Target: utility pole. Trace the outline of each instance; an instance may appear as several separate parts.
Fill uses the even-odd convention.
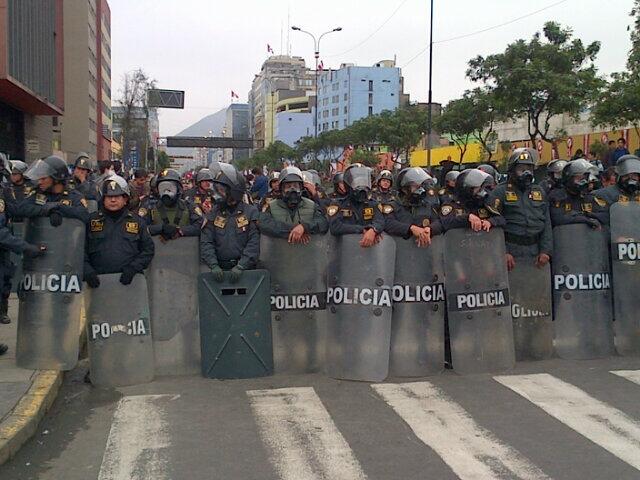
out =
[[[427,167],[431,169],[431,143],[432,121],[432,74],[433,52],[433,14],[434,0],[430,0],[430,33],[429,56],[429,68],[428,91],[428,109],[427,132]]]
[[[333,29],[323,33],[316,39],[315,35],[296,26],[292,26],[291,29],[295,31],[299,31],[308,35],[313,39],[314,43],[315,71],[315,89],[316,97],[315,120],[315,132],[314,137],[317,138],[318,134],[318,123],[319,101],[318,70],[320,51],[320,42],[323,37],[328,34],[334,32],[338,32],[342,30],[341,26]]]

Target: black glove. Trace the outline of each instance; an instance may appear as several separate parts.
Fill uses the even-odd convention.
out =
[[[215,281],[220,283],[223,282],[224,278],[224,273],[220,266],[219,265],[215,265],[211,267],[211,271],[213,275]]]
[[[32,244],[28,244],[25,248],[23,252],[24,256],[30,258],[34,258],[46,254],[46,247],[44,244],[36,245]]]
[[[58,211],[54,210],[49,215],[50,222],[51,226],[57,227],[61,225],[63,221],[63,217],[62,216]]]
[[[46,216],[50,215],[51,212],[56,210],[59,208],[60,204],[59,202],[47,202],[42,206],[43,212]]]
[[[236,283],[238,282],[243,271],[243,268],[238,265],[235,265],[229,272],[229,279],[231,283]]]
[[[93,289],[94,288],[98,288],[100,285],[100,280],[97,273],[94,271],[84,276],[85,280],[89,287]]]
[[[601,224],[597,219],[593,218],[587,218],[587,220],[586,222],[589,227],[593,229],[597,229],[600,228]]]
[[[162,229],[162,235],[166,238],[174,238],[178,232],[178,227],[172,224],[163,224]]]
[[[136,270],[128,266],[124,266],[122,274],[120,278],[120,283],[124,285],[129,285],[132,281],[137,272]]]

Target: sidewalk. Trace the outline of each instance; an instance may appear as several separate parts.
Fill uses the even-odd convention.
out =
[[[9,303],[9,315],[13,322],[9,325],[0,325],[0,343],[5,343],[9,345],[9,351],[4,355],[0,357],[0,465],[6,462],[36,431],[39,422],[54,401],[62,381],[63,372],[53,371],[37,371],[18,368],[15,364],[15,354],[18,313],[18,300],[13,294]]]

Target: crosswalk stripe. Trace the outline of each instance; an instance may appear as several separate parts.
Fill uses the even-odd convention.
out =
[[[510,446],[504,444],[489,431],[476,423],[466,411],[430,382],[417,382],[400,384],[377,384],[371,386],[395,411],[409,426],[420,440],[435,451],[462,480],[478,480],[502,478],[512,478],[532,480],[549,479],[547,475]]]
[[[610,371],[610,373],[621,377],[640,385],[640,370],[619,370],[615,371]]]
[[[139,480],[151,478],[155,480],[168,480],[166,466],[168,462],[165,449],[169,447],[169,438],[160,400],[165,399],[176,399],[175,395],[142,395],[123,397],[119,402],[115,411],[104,454],[98,480]]]
[[[366,477],[348,444],[336,427],[320,399],[311,387],[246,391],[263,439],[270,451],[271,460],[283,480],[342,479],[362,480]]]
[[[548,374],[532,374],[530,375],[502,376],[494,377],[497,381],[525,398],[558,420],[635,468],[640,470],[640,423],[619,410],[592,397],[582,390]]]

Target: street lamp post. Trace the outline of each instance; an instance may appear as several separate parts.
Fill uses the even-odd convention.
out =
[[[333,29],[323,33],[316,39],[315,35],[296,26],[291,26],[292,30],[299,31],[308,35],[313,39],[314,43],[315,71],[315,90],[316,96],[315,119],[315,132],[314,137],[318,137],[318,124],[319,98],[318,91],[319,93],[318,80],[318,68],[320,52],[320,42],[323,37],[328,34],[334,32],[338,32],[342,30],[341,26]]]
[[[428,109],[427,132],[427,167],[431,169],[431,142],[432,120],[432,74],[433,52],[433,12],[434,0],[431,0],[430,5],[430,35],[429,58],[429,69],[428,92]]]

